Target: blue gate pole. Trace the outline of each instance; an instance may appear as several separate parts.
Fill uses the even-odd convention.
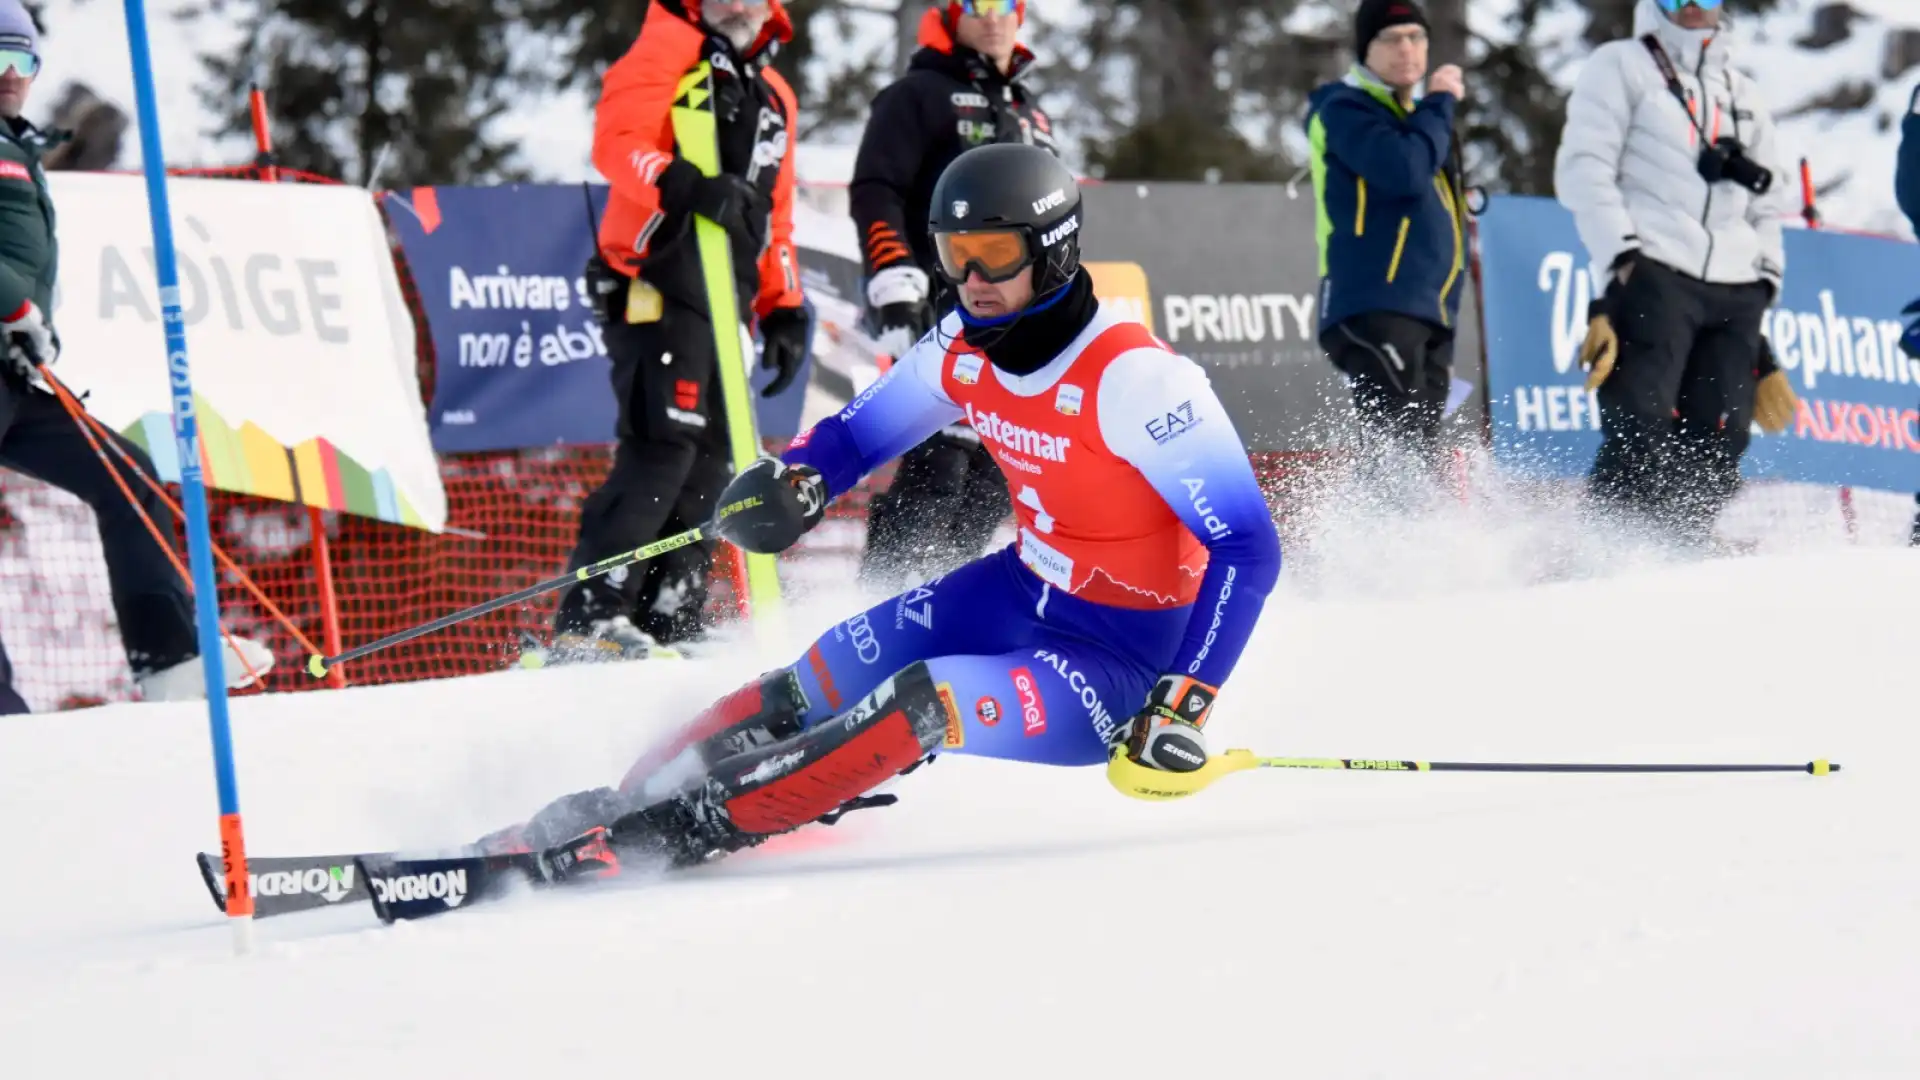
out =
[[[248,876],[232,744],[216,582],[199,443],[167,189],[167,179],[156,104],[144,0],[125,0],[125,13],[132,64],[144,173],[148,196],[171,391],[172,413],[180,471],[199,646],[205,679],[218,798],[221,849],[225,864],[226,910],[232,922],[236,953],[250,952],[253,906]]]

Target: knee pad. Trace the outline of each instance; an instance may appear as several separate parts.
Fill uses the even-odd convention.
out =
[[[916,662],[890,677],[842,714],[814,724],[798,737],[720,762],[708,783],[713,804],[722,809],[735,828],[747,834],[767,835],[787,831],[816,820],[910,767],[941,744],[950,721],[957,722],[957,709],[936,687],[925,662]]]

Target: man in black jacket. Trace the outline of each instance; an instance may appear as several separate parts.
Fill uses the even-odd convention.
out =
[[[976,145],[1000,142],[1029,143],[1057,152],[1050,123],[1023,85],[1034,55],[1016,41],[1025,0],[958,0],[926,11],[908,72],[876,96],[859,150],[850,189],[851,212],[863,241],[870,325],[890,356],[898,356],[930,329],[946,299],[931,292],[934,257],[926,227],[933,184],[951,161]],[[955,424],[902,456],[891,486],[870,503],[864,576],[883,588],[929,577],[978,556],[1011,509],[1006,481],[970,427]]]

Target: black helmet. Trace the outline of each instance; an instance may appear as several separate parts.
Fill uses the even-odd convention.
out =
[[[1073,280],[1080,263],[1081,194],[1072,173],[1049,151],[1029,144],[1008,143],[979,146],[960,155],[943,172],[935,185],[929,209],[929,228],[942,276],[958,285],[974,270],[991,282],[1007,281],[1028,265],[1035,265],[1034,290],[1038,298]]]

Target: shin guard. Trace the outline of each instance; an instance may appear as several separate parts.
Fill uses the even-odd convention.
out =
[[[740,687],[715,702],[671,738],[645,753],[629,770],[618,788],[624,794],[650,800],[672,793],[648,782],[658,779],[670,787],[672,778],[698,779],[709,764],[762,745],[779,742],[800,732],[808,701],[791,669],[782,667]],[[691,750],[695,752],[685,761],[679,760]]]
[[[795,738],[719,762],[708,784],[710,802],[742,833],[764,835],[785,832],[818,819],[910,767],[942,743],[949,719],[949,708],[934,685],[925,662],[915,662],[889,678],[840,716],[820,721]]]

